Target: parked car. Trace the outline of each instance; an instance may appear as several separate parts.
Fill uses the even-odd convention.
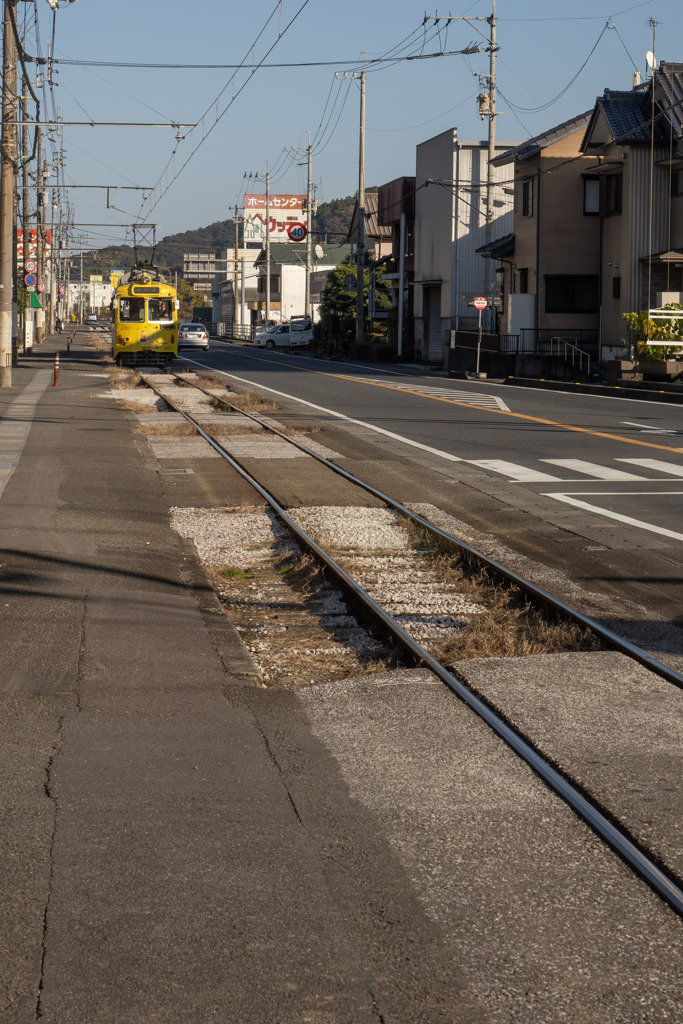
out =
[[[98,318],[97,314],[93,313],[86,315],[86,320],[89,322],[97,322]]]
[[[298,319],[288,323],[276,324],[265,331],[256,332],[255,344],[260,347],[265,347],[271,349],[277,347],[299,347],[307,344],[314,338],[311,320]]]
[[[201,323],[184,323],[179,325],[178,330],[178,349],[193,347],[198,347],[208,351],[209,347],[209,339],[208,332],[205,325]]]

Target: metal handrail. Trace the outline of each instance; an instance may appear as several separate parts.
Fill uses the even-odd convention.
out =
[[[579,368],[583,371],[583,358],[585,357],[587,361],[587,373],[590,374],[590,354],[572,344],[562,337],[552,337],[549,339],[551,348],[550,355],[553,356],[553,344],[557,341],[557,355],[560,356],[560,345],[564,345],[564,361],[568,362],[567,349],[571,349],[571,358],[572,366],[575,366],[577,352],[579,355]]]

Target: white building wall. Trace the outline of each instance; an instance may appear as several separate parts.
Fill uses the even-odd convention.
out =
[[[483,259],[475,250],[488,241],[486,222],[486,186],[488,163],[488,147],[486,142],[458,140],[456,128],[449,130],[417,146],[416,154],[415,292],[414,305],[416,348],[431,361],[440,360],[448,330],[468,326],[472,311],[467,302],[476,294],[493,296],[495,292],[495,261]],[[496,238],[513,231],[513,196],[504,191],[502,184],[509,177],[509,167],[495,168],[494,181],[500,183],[494,193],[494,216],[489,238]],[[441,339],[437,341],[433,329],[431,340],[426,337],[423,316],[423,290],[440,286],[442,326]],[[501,154],[519,143],[502,141],[494,149]]]

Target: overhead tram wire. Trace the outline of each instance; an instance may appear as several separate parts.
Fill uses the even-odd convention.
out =
[[[146,216],[149,216],[169,190],[196,153],[216,127],[253,77],[265,62],[267,58],[294,23],[311,0],[305,0],[287,24],[280,32],[275,42],[270,46],[262,60],[252,68],[249,75],[220,114],[216,116],[215,121],[197,144],[184,163],[155,202],[147,211]],[[218,101],[235,77],[234,74],[231,79],[221,91],[204,114],[200,120],[204,118],[206,114]],[[258,36],[256,42],[263,33],[273,15],[271,15]],[[244,69],[244,60],[240,66]],[[278,2],[276,10],[280,7]]]

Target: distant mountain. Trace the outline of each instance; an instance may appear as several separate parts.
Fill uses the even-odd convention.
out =
[[[234,219],[214,222],[208,226],[166,236],[157,245],[155,262],[182,276],[183,253],[202,252],[223,255],[226,248],[234,248],[235,230]],[[315,240],[341,243],[346,240],[356,199],[354,195],[320,204],[313,218],[312,232]],[[136,263],[132,246],[110,246],[84,254],[84,280],[91,274],[102,274],[107,278],[111,270],[127,270]],[[73,259],[72,280],[77,280],[80,273],[79,259]]]

